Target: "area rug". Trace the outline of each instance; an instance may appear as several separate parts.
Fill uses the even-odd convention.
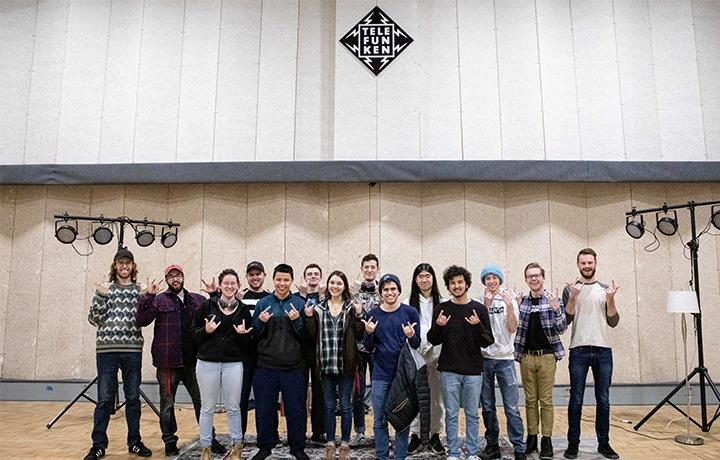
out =
[[[580,445],[578,460],[602,460],[605,458],[597,452],[597,443],[595,439],[583,438]],[[201,450],[198,437],[180,447],[180,454],[169,458],[176,460],[186,460],[199,459]],[[366,446],[350,450],[350,460],[375,460],[375,449],[373,437],[366,437]],[[290,453],[285,438],[281,436],[281,443],[273,449],[273,460],[295,460]],[[242,457],[245,460],[250,460],[257,451],[255,444],[257,438],[253,435],[247,435]],[[513,447],[505,437],[500,437],[502,460],[510,460],[514,459]],[[553,443],[555,458],[562,459],[564,450],[567,446],[567,439],[553,438]],[[307,445],[306,453],[313,460],[320,460],[324,458],[325,448]],[[426,460],[442,457],[426,449],[422,449],[407,458]],[[217,438],[224,446],[229,446],[230,442],[229,435],[218,433]],[[465,458],[470,457],[465,447],[464,438],[460,437],[461,453]],[[223,460],[229,456],[229,452],[223,455],[213,454],[213,460]],[[533,460],[540,458],[536,452],[527,457]],[[479,448],[483,449],[486,443],[481,436]],[[392,451],[393,438],[391,436],[391,450],[390,459],[394,459]],[[447,447],[446,442],[442,443]]]

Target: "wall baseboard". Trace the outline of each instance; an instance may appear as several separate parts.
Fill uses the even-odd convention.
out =
[[[30,380],[0,379],[0,401],[44,401],[69,402],[81,391],[88,381],[75,380]],[[658,383],[654,384],[618,384],[611,386],[610,397],[612,405],[655,405],[667,395],[677,383]],[[559,406],[567,406],[570,394],[568,385],[556,385],[553,393],[554,405]],[[143,382],[141,388],[153,403],[159,403],[158,382]],[[176,404],[190,404],[191,400],[183,385],[179,386],[176,400]],[[593,384],[587,384],[584,403],[588,405],[595,405]],[[691,404],[698,405],[700,401],[699,384],[691,384]],[[673,403],[681,406],[685,404],[685,390],[681,390],[672,399]],[[708,383],[705,387],[709,405],[715,406],[717,403]],[[87,391],[90,398],[96,399],[97,393],[96,386]],[[520,390],[520,405],[525,405],[524,393]],[[500,391],[496,388],[496,401],[501,401]],[[83,397],[77,402],[87,402]]]

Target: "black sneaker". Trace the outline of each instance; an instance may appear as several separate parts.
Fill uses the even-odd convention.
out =
[[[619,454],[616,453],[609,444],[610,443],[602,443],[598,445],[598,449],[596,450],[606,458],[611,459],[620,459]]]
[[[149,457],[152,455],[152,451],[145,446],[141,441],[139,441],[133,445],[128,447],[129,453],[133,453],[141,457]]]
[[[325,447],[327,443],[327,439],[325,434],[313,434],[310,439],[310,440],[309,444],[312,445],[316,446]]]
[[[480,452],[480,458],[484,460],[496,459],[500,459],[502,456],[500,449],[499,444],[488,444],[482,452]]]
[[[177,443],[174,441],[170,441],[165,444],[165,455],[168,456],[178,455],[179,451],[177,447]]]
[[[302,450],[292,454],[294,456],[296,460],[310,460],[309,456],[303,451],[305,450]]]
[[[525,453],[516,451],[514,453],[514,459],[517,460],[527,460],[527,456]]]
[[[213,438],[212,441],[211,448],[211,452],[217,454],[223,454],[227,452],[227,448],[222,445],[216,438]]]
[[[537,435],[529,435],[527,436],[526,445],[526,449],[525,454],[529,455],[530,454],[538,451],[538,448]]]
[[[86,456],[85,456],[83,460],[95,460],[104,456],[105,456],[105,449],[99,446],[97,446],[93,445]]]
[[[264,460],[271,456],[273,452],[269,449],[260,449],[252,458],[252,460]]]
[[[429,444],[434,453],[439,454],[441,455],[446,453],[446,451],[440,440],[439,434],[434,434],[429,440]]]
[[[409,454],[413,454],[417,452],[421,445],[421,441],[419,437],[415,434],[411,434],[411,439],[408,446],[408,450],[407,453]]]
[[[541,440],[541,445],[539,457],[541,459],[552,459],[554,455],[552,443],[551,438],[543,436]]]
[[[579,448],[579,444],[577,443],[569,443],[568,447],[565,451],[564,453],[564,457],[568,459],[576,459],[578,455]]]

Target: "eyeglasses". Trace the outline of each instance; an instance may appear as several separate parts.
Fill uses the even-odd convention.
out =
[[[543,278],[543,275],[539,274],[533,274],[531,275],[526,275],[526,279],[538,279]]]
[[[176,274],[178,275],[167,275],[166,278],[168,280],[179,280],[184,278],[184,275],[180,274]]]

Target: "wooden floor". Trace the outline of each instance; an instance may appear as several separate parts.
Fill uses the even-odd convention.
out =
[[[94,406],[90,403],[77,403],[49,430],[45,426],[67,403],[29,402],[0,402],[0,459],[82,459],[91,445],[92,415]],[[656,414],[636,433],[631,427],[652,408],[643,406],[618,406],[611,409],[611,444],[624,458],[642,460],[674,460],[695,459],[720,460],[720,424],[707,433],[700,433],[698,429],[691,430],[691,434],[700,435],[706,440],[704,446],[690,447],[674,442],[674,435],[686,433],[684,420],[675,421],[667,430],[663,431],[669,421],[680,415],[672,409],[666,407]],[[111,419],[108,431],[110,443],[106,458],[110,459],[137,460],[136,456],[127,453],[124,414],[122,410]],[[141,421],[141,432],[144,442],[154,453],[153,458],[164,458],[164,449],[156,416],[149,408],[144,406]],[[197,437],[197,427],[192,409],[190,405],[181,407],[177,414],[180,444]],[[566,431],[567,409],[559,406],[556,410],[555,427],[555,437],[562,437]],[[584,437],[594,437],[594,408],[586,408],[582,429]],[[227,432],[226,414],[216,414],[215,425],[219,432]],[[254,433],[254,411],[250,411],[250,433]],[[368,433],[372,433],[372,420],[368,414],[366,422]],[[464,420],[461,413],[461,435],[464,435]],[[699,416],[699,408],[694,407],[692,413]],[[556,458],[562,458],[562,452],[556,451]],[[500,410],[501,428],[505,424]],[[286,427],[281,423],[281,432]]]

